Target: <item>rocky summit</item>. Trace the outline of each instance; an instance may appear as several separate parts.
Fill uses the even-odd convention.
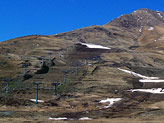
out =
[[[140,9],[128,14],[123,15],[113,20],[102,26],[98,25],[92,26],[54,35],[31,35],[0,42],[0,106],[1,104],[0,113],[0,121],[5,121],[5,118],[11,118],[15,121],[33,121],[34,119],[40,122],[44,121],[51,122],[51,120],[72,120],[80,121],[78,120],[87,120],[90,122],[122,122],[123,119],[126,122],[131,122],[132,119],[135,122],[148,121],[150,120],[155,122],[163,120],[164,108],[164,45],[164,14],[163,12],[146,9]],[[40,83],[38,92],[39,96],[38,105],[35,101],[36,82]]]

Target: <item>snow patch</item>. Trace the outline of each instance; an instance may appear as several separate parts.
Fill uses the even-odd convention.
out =
[[[35,45],[38,47],[41,45],[38,43]]]
[[[74,118],[69,118],[63,117],[55,118],[49,117],[49,120],[59,120],[57,121],[62,120],[66,120],[70,121],[75,120],[93,120],[90,118],[86,117],[78,118],[80,119]]]
[[[137,91],[149,93],[156,94],[164,94],[164,89],[160,88],[154,88],[150,89],[135,89],[127,90],[133,92]]]
[[[86,48],[90,48],[103,49],[112,49],[110,48],[99,45],[91,44],[83,43],[79,43],[86,46],[88,47]]]
[[[108,106],[104,106],[104,108],[107,108],[112,107],[113,104],[118,101],[122,100],[122,98],[107,98],[106,100],[102,100],[98,103],[105,103],[109,102],[109,105]]]
[[[139,30],[139,32],[142,32],[143,26],[141,26]]]
[[[160,12],[157,12],[158,15],[162,18],[163,17]]]
[[[49,117],[49,120],[67,120],[67,118],[65,117],[63,117],[59,118],[61,117],[57,118],[53,118]]]
[[[155,79],[159,79],[159,77],[148,77],[134,72],[126,70],[119,68],[117,68],[117,69],[130,74],[136,77],[140,77],[140,78],[154,80]]]
[[[91,118],[85,117],[81,117],[83,118],[79,118],[79,120],[93,120]]]
[[[30,99],[30,101],[35,102],[36,102],[36,99]],[[38,100],[39,103],[44,103],[44,101],[42,100]]]
[[[150,31],[154,30],[154,27],[149,27],[148,30]]]
[[[156,80],[144,79],[140,79],[139,82],[147,83],[151,82],[150,83],[152,82],[153,83],[159,83],[164,82],[164,80]]]

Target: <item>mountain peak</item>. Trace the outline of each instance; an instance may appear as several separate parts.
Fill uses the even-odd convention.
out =
[[[159,11],[149,10],[151,9],[141,8],[143,9],[139,9],[129,14],[126,14],[119,17],[106,24],[106,25],[110,25],[118,27],[120,27],[128,29],[140,28],[142,26],[164,26],[164,13]]]
[[[151,15],[159,13],[164,13],[160,11],[157,11],[145,8],[141,8],[141,9],[136,10],[130,14],[153,14]]]
[[[155,11],[150,9],[145,8],[141,8],[141,9],[136,10],[133,12],[142,11]]]

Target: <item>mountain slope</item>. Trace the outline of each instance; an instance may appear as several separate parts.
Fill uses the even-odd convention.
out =
[[[31,59],[25,58],[31,61],[34,66],[40,62],[42,62],[38,58],[45,55],[45,59],[48,59],[50,53],[57,61],[59,61],[58,56],[61,48],[65,54],[67,50],[71,50],[74,46],[74,44],[81,42],[97,44],[111,48],[113,49],[109,52],[125,52],[129,55],[132,55],[138,62],[136,63],[132,60],[127,62],[133,61],[135,63],[131,63],[132,66],[137,64],[138,67],[148,66],[152,66],[157,67],[161,65],[163,66],[162,62],[156,64],[156,62],[150,62],[156,59],[160,59],[157,61],[163,61],[163,57],[160,57],[160,55],[163,51],[164,45],[162,45],[164,41],[164,17],[163,19],[164,14],[163,12],[155,11],[147,9],[140,9],[135,11],[130,14],[123,15],[102,26],[92,26],[83,28],[68,32],[62,33],[55,35],[50,35],[46,36],[40,35],[34,35],[22,37],[5,41],[0,43],[0,52],[2,55],[6,55],[16,60],[20,64],[24,61],[23,57],[28,57]],[[146,55],[147,59],[142,59],[141,54]],[[154,58],[155,55],[158,58]],[[142,62],[139,64],[137,63]],[[124,58],[119,58],[122,59]],[[124,62],[126,61],[121,61]]]
[[[163,52],[164,44],[164,13],[147,9],[140,9],[129,14],[123,15],[102,26],[92,26],[83,28],[68,32],[62,33],[55,35],[34,35],[17,38],[0,43],[0,69],[0,79],[9,78],[16,82],[20,81],[27,86],[24,91],[20,90],[12,95],[14,95],[24,100],[28,100],[34,97],[34,95],[30,89],[34,88],[33,82],[42,82],[41,89],[39,94],[41,99],[46,100],[42,105],[47,107],[41,110],[46,112],[46,117],[51,111],[54,116],[74,118],[75,115],[78,119],[80,116],[89,116],[93,118],[105,118],[132,117],[142,119],[141,114],[146,115],[151,119],[150,115],[148,113],[150,110],[156,112],[152,115],[155,117],[161,112],[161,109],[155,110],[151,109],[151,105],[156,102],[163,100],[162,95],[158,95],[136,92],[126,91],[135,88],[153,88],[157,87],[164,88],[164,85],[160,83],[148,83],[144,84],[139,82],[139,79],[144,79],[140,76],[157,77],[163,79],[164,69],[164,50]],[[109,97],[115,98],[120,97],[124,99],[115,105],[115,106],[108,109],[103,109],[104,105],[100,105],[99,101]],[[51,96],[53,92],[52,82],[57,82],[61,84],[57,89],[59,94],[57,98]],[[107,48],[105,49],[95,48],[90,48],[87,46],[95,46],[97,45],[101,45]],[[118,68],[125,69],[121,72]],[[125,72],[123,71],[134,71],[132,72]],[[55,107],[51,106],[53,105],[58,105]],[[3,94],[3,88],[1,91]],[[26,69],[24,68],[26,64]]]
[[[163,43],[160,41],[164,38],[163,37],[164,17],[163,19],[164,14],[163,12],[155,11],[147,9],[140,9],[130,14],[123,15],[102,26],[92,26],[83,28],[68,32],[57,34],[58,35],[42,36],[36,35],[32,36],[28,36],[14,39],[7,41],[1,43],[1,48],[3,44],[5,48],[5,46],[14,47],[24,46],[27,48],[36,49],[40,49],[36,47],[40,44],[43,45],[39,47],[53,47],[57,43],[62,47],[61,43],[62,44],[67,43],[66,45],[68,46],[74,44],[72,43],[82,42],[99,44],[107,46],[107,47],[128,49],[131,46],[145,46],[144,48],[148,48],[144,45],[152,44],[147,40],[153,40],[162,39],[158,42]]]

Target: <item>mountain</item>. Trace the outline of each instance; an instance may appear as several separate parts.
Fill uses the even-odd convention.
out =
[[[1,43],[1,45],[5,44],[19,47],[18,44],[23,45],[30,41],[30,44],[24,46],[29,47],[33,44],[32,48],[36,48],[35,45],[36,43],[37,45],[37,41],[41,41],[38,43],[43,43],[42,45],[46,47],[48,46],[49,48],[49,44],[53,46],[54,42],[61,42],[63,45],[63,41],[68,44],[66,45],[72,45],[73,43],[80,42],[92,43],[105,45],[109,47],[127,49],[132,46],[144,46],[144,48],[146,48],[150,45],[158,45],[151,40],[155,40],[159,39],[158,43],[162,43],[161,41],[163,37],[163,32],[164,20],[163,18],[164,14],[163,12],[155,11],[147,9],[140,9],[135,11],[130,14],[123,15],[102,26],[92,26],[83,28],[68,32],[62,33],[56,35],[42,36],[38,35],[28,36],[18,38],[7,41]]]
[[[34,69],[34,66],[41,62],[41,56],[45,56],[45,60],[49,58],[50,53],[57,62],[61,61],[58,57],[60,50],[62,50],[63,54],[67,54],[72,48],[74,56],[69,56],[70,58],[75,57],[75,61],[79,61],[79,53],[83,60],[88,57],[99,55],[101,56],[104,61],[110,61],[119,66],[127,67],[131,69],[138,70],[138,67],[144,67],[147,72],[142,72],[151,76],[157,75],[162,76],[161,69],[164,66],[163,61],[164,61],[163,52],[164,44],[163,46],[164,38],[164,13],[147,9],[140,9],[128,14],[126,14],[114,19],[106,24],[101,26],[92,26],[83,28],[68,32],[58,34],[54,35],[33,35],[21,37],[2,42],[0,43],[0,47],[1,59],[5,59],[13,65],[12,69],[16,69],[19,74],[22,69],[21,65],[27,61],[32,65],[28,69],[33,75],[40,67]],[[99,53],[95,51],[94,55],[93,54],[94,50],[90,55],[85,56],[86,53],[74,51],[76,44],[81,43],[90,43],[105,46],[112,49],[107,52],[103,52]],[[62,62],[66,64],[67,58],[69,57],[65,57]],[[159,69],[160,72],[155,73],[153,69]],[[11,74],[16,78],[17,74]],[[12,72],[6,68],[5,70]],[[11,59],[7,60],[6,57]],[[147,69],[152,69],[148,71]],[[17,65],[19,69],[17,69]],[[161,73],[160,75],[157,74]]]
[[[58,82],[63,84],[58,88],[63,103],[57,102],[61,107],[65,108],[65,103],[70,107],[72,106],[76,108],[70,110],[73,112],[91,110],[90,116],[101,117],[118,117],[116,116],[125,117],[121,114],[126,114],[131,117],[139,117],[136,112],[141,113],[143,107],[147,106],[147,109],[144,109],[145,112],[153,107],[148,107],[149,104],[155,102],[163,100],[159,96],[155,97],[151,94],[129,93],[124,90],[147,88],[164,87],[164,85],[160,83],[156,84],[144,84],[139,82],[139,79],[153,77],[158,77],[162,80],[164,73],[164,16],[163,12],[146,9],[140,9],[128,14],[123,15],[101,26],[97,25],[92,26],[54,35],[33,35],[21,37],[2,42],[0,42],[0,79],[10,78],[14,81],[22,81],[25,85],[29,86],[35,81],[39,81],[43,83],[43,88],[50,87],[52,82]],[[108,97],[120,97],[125,98],[125,102],[118,104],[119,108],[113,108],[113,110],[117,110],[114,114],[111,110],[99,111],[102,113],[97,113],[97,100]],[[47,93],[42,92],[41,97],[47,101]],[[24,92],[15,93],[16,97],[26,99],[20,95]],[[68,114],[67,110],[59,113],[63,116],[69,115]],[[67,77],[67,85],[62,83]],[[124,107],[128,108],[125,112],[121,112]],[[25,97],[32,98],[26,92]],[[134,114],[132,114],[130,109],[134,109],[135,106]],[[66,99],[63,95],[71,97]],[[85,102],[86,108],[84,105]]]
[[[56,35],[56,36],[53,37],[65,39],[72,40],[75,42],[77,41],[95,43],[105,45],[111,47],[115,47],[124,48],[126,49],[134,45],[135,46],[145,46],[144,48],[148,47],[144,45],[149,45],[153,42],[148,41],[144,41],[146,37],[146,40],[158,40],[155,38],[159,37],[162,38],[163,32],[164,21],[163,16],[164,13],[162,12],[145,9],[141,9],[139,10],[132,12],[134,13],[123,15],[102,26],[94,26],[88,27],[73,31]],[[162,43],[161,41],[158,42]]]

